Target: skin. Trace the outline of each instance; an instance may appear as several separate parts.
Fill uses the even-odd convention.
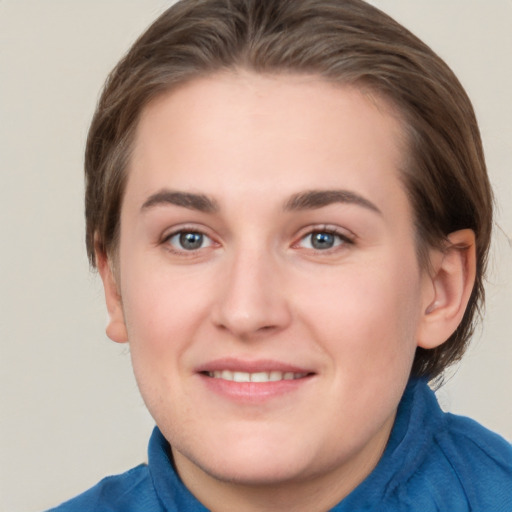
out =
[[[139,123],[121,213],[121,235],[115,263],[104,254],[97,254],[110,316],[107,334],[117,342],[129,341],[135,375],[147,407],[170,444],[179,474],[188,487],[210,510],[264,510],[323,511],[335,505],[370,473],[383,453],[418,345],[431,349],[446,340],[460,322],[474,279],[474,240],[470,230],[453,233],[445,252],[431,250],[429,273],[417,264],[412,208],[398,176],[406,149],[400,120],[386,104],[357,89],[332,85],[314,77],[260,76],[241,71],[194,80],[158,98],[145,109]],[[237,368],[244,369],[266,370],[286,365],[306,374],[289,385],[220,383],[201,372]],[[181,245],[187,235],[200,244],[195,248]]]

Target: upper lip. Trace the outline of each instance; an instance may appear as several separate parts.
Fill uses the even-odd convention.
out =
[[[196,372],[202,373],[226,370],[250,373],[278,371],[285,373],[287,372],[300,373],[314,373],[311,369],[275,360],[244,360],[228,357],[230,358],[224,358],[212,360],[197,367]]]

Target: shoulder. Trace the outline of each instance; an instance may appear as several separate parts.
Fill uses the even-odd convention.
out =
[[[142,464],[126,472],[118,475],[106,477],[89,490],[47,512],[81,512],[85,511],[92,512],[112,512],[122,510],[126,512],[145,510],[157,512],[161,510],[158,499],[155,493],[147,465]]]
[[[422,420],[422,431],[416,431],[417,443],[425,443],[420,460],[407,485],[416,490],[416,499],[423,499],[427,496],[436,506],[435,510],[442,510],[486,512],[512,512],[512,445],[499,435],[487,429],[472,419],[444,412],[440,408],[432,392],[428,390],[427,403]]]
[[[485,462],[489,462],[508,471],[512,470],[512,444],[499,435],[489,430],[477,422],[469,418],[448,413],[445,413],[445,427],[436,437],[442,440],[443,444],[448,443],[448,445],[458,447],[461,455],[465,458],[475,459],[475,461]]]
[[[391,510],[472,512],[512,512],[512,445],[503,438],[470,419],[444,412],[440,408],[434,393],[424,381],[412,381],[408,387],[401,404],[384,463],[388,473],[393,473],[385,492],[389,499]]]
[[[512,510],[512,445],[502,437],[469,418],[446,413],[443,427],[434,436],[434,440],[445,460],[456,476],[474,510]]]
[[[148,450],[148,464],[142,464],[122,474],[105,478],[86,492],[47,512],[164,512],[168,510],[206,512],[206,508],[198,502],[183,484],[175,470],[172,461],[172,455],[169,444],[156,426],[150,438]]]

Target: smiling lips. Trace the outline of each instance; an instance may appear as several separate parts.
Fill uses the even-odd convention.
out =
[[[274,382],[286,380],[294,380],[303,378],[310,374],[303,372],[298,373],[289,371],[285,372],[281,371],[262,371],[250,373],[251,372],[224,370],[218,370],[214,371],[206,372],[209,378],[222,379],[228,381],[243,383],[250,382],[259,383]]]
[[[213,370],[200,372],[204,383],[209,390],[229,401],[240,404],[260,405],[276,398],[301,389],[308,383],[315,374],[310,372],[298,371],[262,370],[254,371],[224,370]]]
[[[264,360],[254,361],[228,358],[209,362],[197,370],[207,388],[219,395],[231,400],[244,403],[261,403],[278,396],[292,392],[302,387],[314,377],[317,373],[303,368],[277,361]]]

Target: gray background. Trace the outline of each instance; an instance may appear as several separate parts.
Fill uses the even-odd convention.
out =
[[[99,279],[89,272],[84,249],[82,155],[88,125],[101,86],[107,74],[132,41],[170,2],[159,0],[0,0],[0,241],[0,511],[33,512],[54,505],[96,483],[104,475],[123,471],[145,460],[147,442],[153,423],[144,407],[133,380],[127,348],[110,342],[104,334],[106,315]],[[377,0],[373,1],[425,40],[452,66],[473,99],[483,135],[491,179],[495,187],[498,206],[496,236],[490,268],[487,316],[470,352],[439,395],[445,408],[474,418],[512,440],[511,390],[512,348],[509,323],[512,312],[512,248],[509,237],[512,233],[512,0]]]

